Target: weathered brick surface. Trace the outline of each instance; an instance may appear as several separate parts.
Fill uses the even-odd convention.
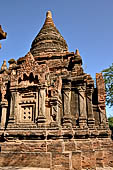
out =
[[[65,151],[76,151],[76,144],[75,140],[70,140],[66,142],[65,143]]]
[[[96,138],[92,140],[93,149],[97,149],[95,150],[101,149],[101,144],[97,138]]]
[[[52,153],[52,169],[55,170],[60,170],[58,169],[65,170],[69,170],[70,169],[69,166],[69,153]]]
[[[86,140],[58,140],[26,141],[7,142],[1,143],[0,163],[0,167],[24,167],[45,168],[49,168],[52,170],[80,170],[89,168],[90,169],[96,169],[96,167],[113,167],[113,151],[112,147],[107,149],[108,142],[111,147],[113,143],[111,140],[103,139],[104,140],[98,139],[88,139]]]
[[[79,151],[75,151],[77,152],[72,152],[72,170],[81,170],[82,169],[82,165],[80,164],[82,163],[81,160],[81,152]]]
[[[113,143],[112,143],[110,138],[106,139],[101,139],[100,142],[101,148],[105,149],[106,150],[113,148]]]
[[[104,161],[103,159],[104,163],[104,167],[105,166],[113,167],[113,149],[111,147],[111,149],[107,151],[106,149],[104,152]]]
[[[96,167],[104,167],[104,163],[103,158],[104,160],[104,154],[103,150],[99,149],[101,150],[97,150],[95,151],[96,161]]]
[[[60,152],[60,154],[63,150],[62,141],[48,141],[47,144],[47,152]]]
[[[2,144],[1,151],[4,152],[46,152],[46,141],[40,141],[42,142],[38,141],[40,142],[23,143],[25,142],[17,143],[6,143]]]
[[[91,151],[86,151],[82,152],[82,168],[85,169],[89,168],[90,169],[96,169],[96,162],[95,151],[93,151],[89,150]]]
[[[3,167],[9,166],[18,167],[35,167],[46,168],[50,168],[50,153],[36,153],[30,152],[32,153],[4,153],[0,154],[0,166]]]
[[[77,143],[76,141],[77,145],[77,150],[86,151],[94,149],[93,148],[91,140],[86,140],[88,139],[84,140],[80,140],[79,142],[79,139]]]

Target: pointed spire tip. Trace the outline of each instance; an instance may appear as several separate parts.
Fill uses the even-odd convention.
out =
[[[51,11],[47,11],[46,16],[46,18],[52,18],[52,14]]]
[[[75,54],[79,56],[80,56],[79,50],[77,48]]]

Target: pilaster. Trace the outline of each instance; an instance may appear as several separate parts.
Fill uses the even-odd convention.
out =
[[[87,121],[86,106],[86,100],[85,91],[85,87],[84,86],[80,86],[78,89],[79,93],[79,109],[80,113],[78,114],[80,114],[79,119],[79,124],[80,128],[88,127],[87,126]]]
[[[72,119],[70,109],[71,95],[71,82],[70,81],[66,81],[64,85],[63,83],[63,127],[72,127]]]
[[[60,126],[61,120],[60,111],[61,103],[59,99],[57,98],[59,97],[53,97],[53,99],[52,97],[50,101],[51,109],[51,114],[52,120],[50,124],[52,127],[59,126]]]
[[[93,89],[91,88],[87,88],[87,108],[88,122],[88,126],[90,127],[94,127],[95,123],[95,121],[93,111],[92,98]]]
[[[16,91],[12,91],[11,94],[10,108],[10,114],[9,119],[9,123],[14,123],[15,121],[15,114],[17,114],[17,109],[16,111],[18,101],[16,100],[18,100],[17,97],[17,92]]]
[[[8,103],[6,102],[1,102],[2,113],[1,118],[1,129],[5,129],[6,125],[7,117],[7,113]]]
[[[45,89],[46,88],[42,87],[39,89],[38,96],[38,113],[37,122],[38,126],[44,126],[45,124]]]

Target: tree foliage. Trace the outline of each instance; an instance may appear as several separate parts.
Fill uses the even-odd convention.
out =
[[[111,135],[112,140],[113,138],[113,117],[109,117],[108,120],[110,129],[111,129],[112,134]]]
[[[109,117],[108,120],[110,129],[113,131],[113,117]]]
[[[105,82],[106,92],[106,104],[110,106],[111,108],[113,105],[113,62],[112,64],[109,68],[105,69],[102,71]]]

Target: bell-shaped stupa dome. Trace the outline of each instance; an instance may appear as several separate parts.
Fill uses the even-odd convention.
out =
[[[46,19],[44,24],[40,31],[36,37],[33,41],[31,47],[31,49],[30,50],[33,56],[37,56],[41,54],[42,53],[59,53],[57,52],[61,53],[67,51],[68,51],[68,47],[66,43],[66,42],[57,29],[53,21],[51,11],[48,11],[46,15]]]

